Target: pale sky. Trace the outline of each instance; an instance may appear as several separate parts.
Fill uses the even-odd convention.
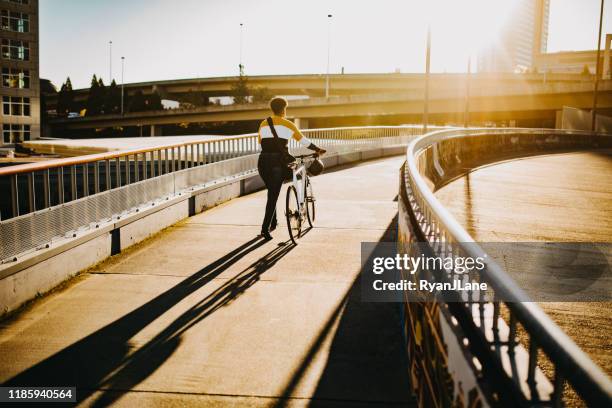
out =
[[[242,59],[247,75],[325,73],[327,64],[328,14],[332,14],[331,23],[331,73],[339,73],[343,66],[346,73],[379,72],[424,72],[426,25],[431,22],[432,38],[432,72],[465,72],[468,54],[476,55],[478,49],[494,39],[515,0],[371,0],[86,0],[40,0],[40,57],[41,77],[51,79],[58,88],[68,75],[76,88],[87,87],[94,72],[108,83],[109,71],[109,40],[113,40],[112,57],[113,77],[121,81],[121,56],[126,56],[125,82],[233,75],[237,74],[240,55],[240,23],[244,23]],[[548,51],[595,49],[600,0],[551,0]],[[604,33],[612,33],[612,3],[604,11]]]

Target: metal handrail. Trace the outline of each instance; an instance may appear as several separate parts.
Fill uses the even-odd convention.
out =
[[[417,160],[427,149],[434,148],[442,142],[457,138],[470,138],[491,135],[575,135],[594,136],[591,132],[545,129],[516,129],[512,128],[498,129],[479,129],[446,130],[429,133],[414,140],[408,146],[404,178],[413,198],[413,209],[419,212],[425,225],[437,231],[437,236],[433,240],[448,245],[454,245],[462,251],[472,257],[483,257],[486,261],[486,279],[496,291],[511,294],[513,298],[523,300],[529,299],[525,293],[507,273],[495,262],[485,252],[434,195],[418,168]],[[591,406],[604,406],[612,402],[612,382],[604,372],[575,344],[573,340],[558,327],[537,304],[530,301],[504,301],[511,314],[511,320],[515,319],[523,325],[530,337],[529,358],[529,375],[531,376],[537,360],[538,349],[544,351],[554,365],[556,378],[552,398],[555,406],[559,406],[563,387],[563,383],[566,379],[583,399]],[[499,301],[493,304],[495,316],[499,316]],[[483,334],[487,328],[479,327]],[[510,327],[511,332],[517,328]],[[516,320],[510,324],[516,325]],[[424,236],[428,235],[422,230]]]
[[[243,134],[245,135],[221,137],[213,140],[207,139],[164,144],[146,148],[127,149],[72,157],[68,158],[61,158],[0,168],[0,176],[6,176],[44,170],[53,168],[90,163],[94,162],[119,158],[163,150],[205,144],[213,144],[216,142],[234,140],[244,140],[257,137],[258,133]],[[333,130],[340,131],[363,130],[368,129],[378,130],[385,129],[420,129],[422,126],[410,125],[403,126],[376,126],[354,127],[330,128],[306,129],[302,131],[305,135],[314,134],[325,133]]]
[[[68,158],[64,158],[0,168],[0,181],[9,178],[10,192],[5,197],[10,197],[10,204],[2,204],[6,211],[2,214],[2,219],[12,218],[45,209],[84,197],[117,188],[143,180],[180,170],[256,153],[260,150],[256,133],[212,139],[203,139],[163,144],[155,146],[98,153]],[[317,145],[328,146],[357,142],[369,144],[371,139],[421,134],[421,126],[404,125],[406,126],[379,126],[309,129],[302,131],[309,137],[317,141]],[[289,144],[290,149],[299,149],[299,143],[292,139]]]

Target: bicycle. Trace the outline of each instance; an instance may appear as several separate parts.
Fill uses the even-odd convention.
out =
[[[304,155],[295,156],[296,160],[288,166],[292,169],[292,184],[287,188],[285,213],[289,235],[293,243],[297,245],[297,241],[302,235],[302,224],[306,219],[311,229],[315,220],[315,200],[310,179],[307,172],[305,163],[307,158],[315,158],[319,156],[318,153]]]

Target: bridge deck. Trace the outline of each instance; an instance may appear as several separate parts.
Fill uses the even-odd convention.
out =
[[[283,406],[325,405],[352,406],[411,403],[406,366],[403,360],[398,306],[390,304],[361,303],[358,280],[361,241],[394,240],[398,169],[404,158],[393,158],[364,163],[356,167],[339,169],[314,179],[318,202],[316,228],[305,235],[299,246],[278,245],[288,237],[283,223],[270,243],[256,239],[265,199],[263,192],[236,199],[172,227],[161,234],[92,269],[68,287],[40,301],[0,327],[0,381],[13,384],[76,385],[85,404],[120,402],[129,407],[148,403]]]
[[[537,157],[513,161],[482,168],[441,188],[436,194],[441,201],[478,242],[568,241],[581,242],[612,242],[612,151],[563,154]],[[608,373],[612,375],[612,303],[565,302],[561,303],[540,303],[541,307]]]

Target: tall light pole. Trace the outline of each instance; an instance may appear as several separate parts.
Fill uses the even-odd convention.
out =
[[[466,78],[465,101],[464,124],[465,128],[469,127],[469,103],[470,91],[471,69],[471,55],[468,55],[467,69]]]
[[[597,107],[598,89],[598,85],[600,74],[600,66],[599,62],[600,58],[601,44],[602,26],[604,6],[604,0],[601,0],[600,15],[598,35],[597,42],[596,70],[594,85],[593,107],[591,112],[592,118],[591,127],[591,131],[595,132],[596,128],[596,117]]]
[[[330,58],[331,36],[331,22],[332,14],[327,14],[328,20],[328,37],[327,58],[327,65],[326,78],[325,97],[329,99],[330,81]]]
[[[109,83],[109,86],[112,81],[112,41],[109,41],[109,80],[108,85]]]
[[[427,37],[426,52],[426,63],[425,80],[424,101],[423,124],[423,134],[427,133],[428,120],[429,96],[430,62],[431,40],[431,29],[428,25]]]
[[[123,55],[121,58],[121,115],[125,114],[124,113],[124,64],[125,58]]]
[[[241,76],[243,73],[242,55],[243,51],[243,23],[240,23],[240,37],[239,56],[239,72]]]

